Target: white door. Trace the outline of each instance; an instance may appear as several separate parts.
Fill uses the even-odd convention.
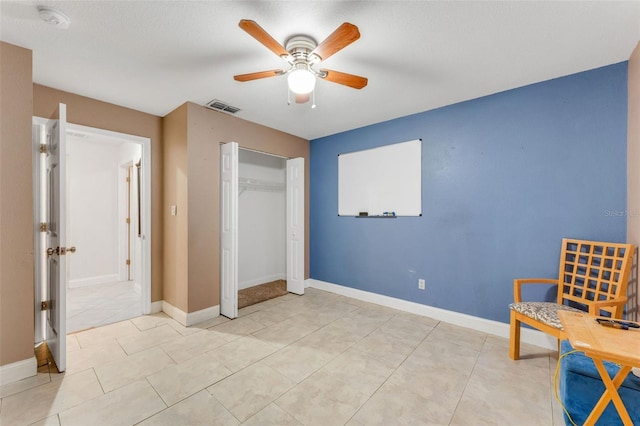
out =
[[[222,315],[232,319],[238,316],[237,294],[238,290],[238,163],[238,144],[234,142],[221,145],[221,161],[220,165],[221,175],[220,203],[221,209],[220,213],[221,229],[220,256],[220,282],[221,294],[220,311]]]
[[[66,260],[65,256],[68,251],[66,247],[66,200],[66,104],[60,104],[57,112],[47,123],[46,162],[47,222],[47,242],[45,250],[47,250],[47,308],[44,312],[46,316],[46,342],[60,372],[66,371],[66,291],[67,285]]]
[[[287,160],[286,169],[286,249],[287,291],[300,295],[304,294],[304,251],[305,243],[304,232],[305,228],[304,219],[304,158],[296,158]]]

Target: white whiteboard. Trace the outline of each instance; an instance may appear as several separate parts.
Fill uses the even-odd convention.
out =
[[[422,212],[421,187],[421,151],[422,142],[421,139],[338,155],[338,216],[357,216],[362,212],[367,212],[369,216],[381,216],[385,212],[395,212],[395,216],[420,216]]]

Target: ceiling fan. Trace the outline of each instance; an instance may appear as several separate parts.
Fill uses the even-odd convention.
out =
[[[360,36],[357,26],[347,22],[342,24],[322,42],[318,45],[311,37],[304,35],[293,36],[286,42],[284,47],[279,43],[254,21],[250,20],[241,20],[238,26],[270,50],[288,63],[288,68],[270,70],[238,75],[234,76],[234,80],[242,82],[271,77],[287,75],[289,90],[294,93],[296,102],[301,103],[307,102],[315,87],[315,83],[317,78],[340,84],[360,90],[368,84],[368,78],[327,69],[317,70],[313,67],[357,40]]]

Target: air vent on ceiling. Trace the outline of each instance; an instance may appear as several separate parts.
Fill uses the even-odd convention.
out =
[[[222,101],[215,99],[211,100],[213,101],[208,102],[205,106],[210,109],[227,112],[233,114],[237,113],[240,109],[236,107],[231,106]]]

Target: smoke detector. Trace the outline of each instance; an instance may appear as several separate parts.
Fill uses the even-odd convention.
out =
[[[70,18],[63,13],[56,9],[46,6],[38,6],[37,9],[42,20],[60,29],[67,29],[70,24]]]

